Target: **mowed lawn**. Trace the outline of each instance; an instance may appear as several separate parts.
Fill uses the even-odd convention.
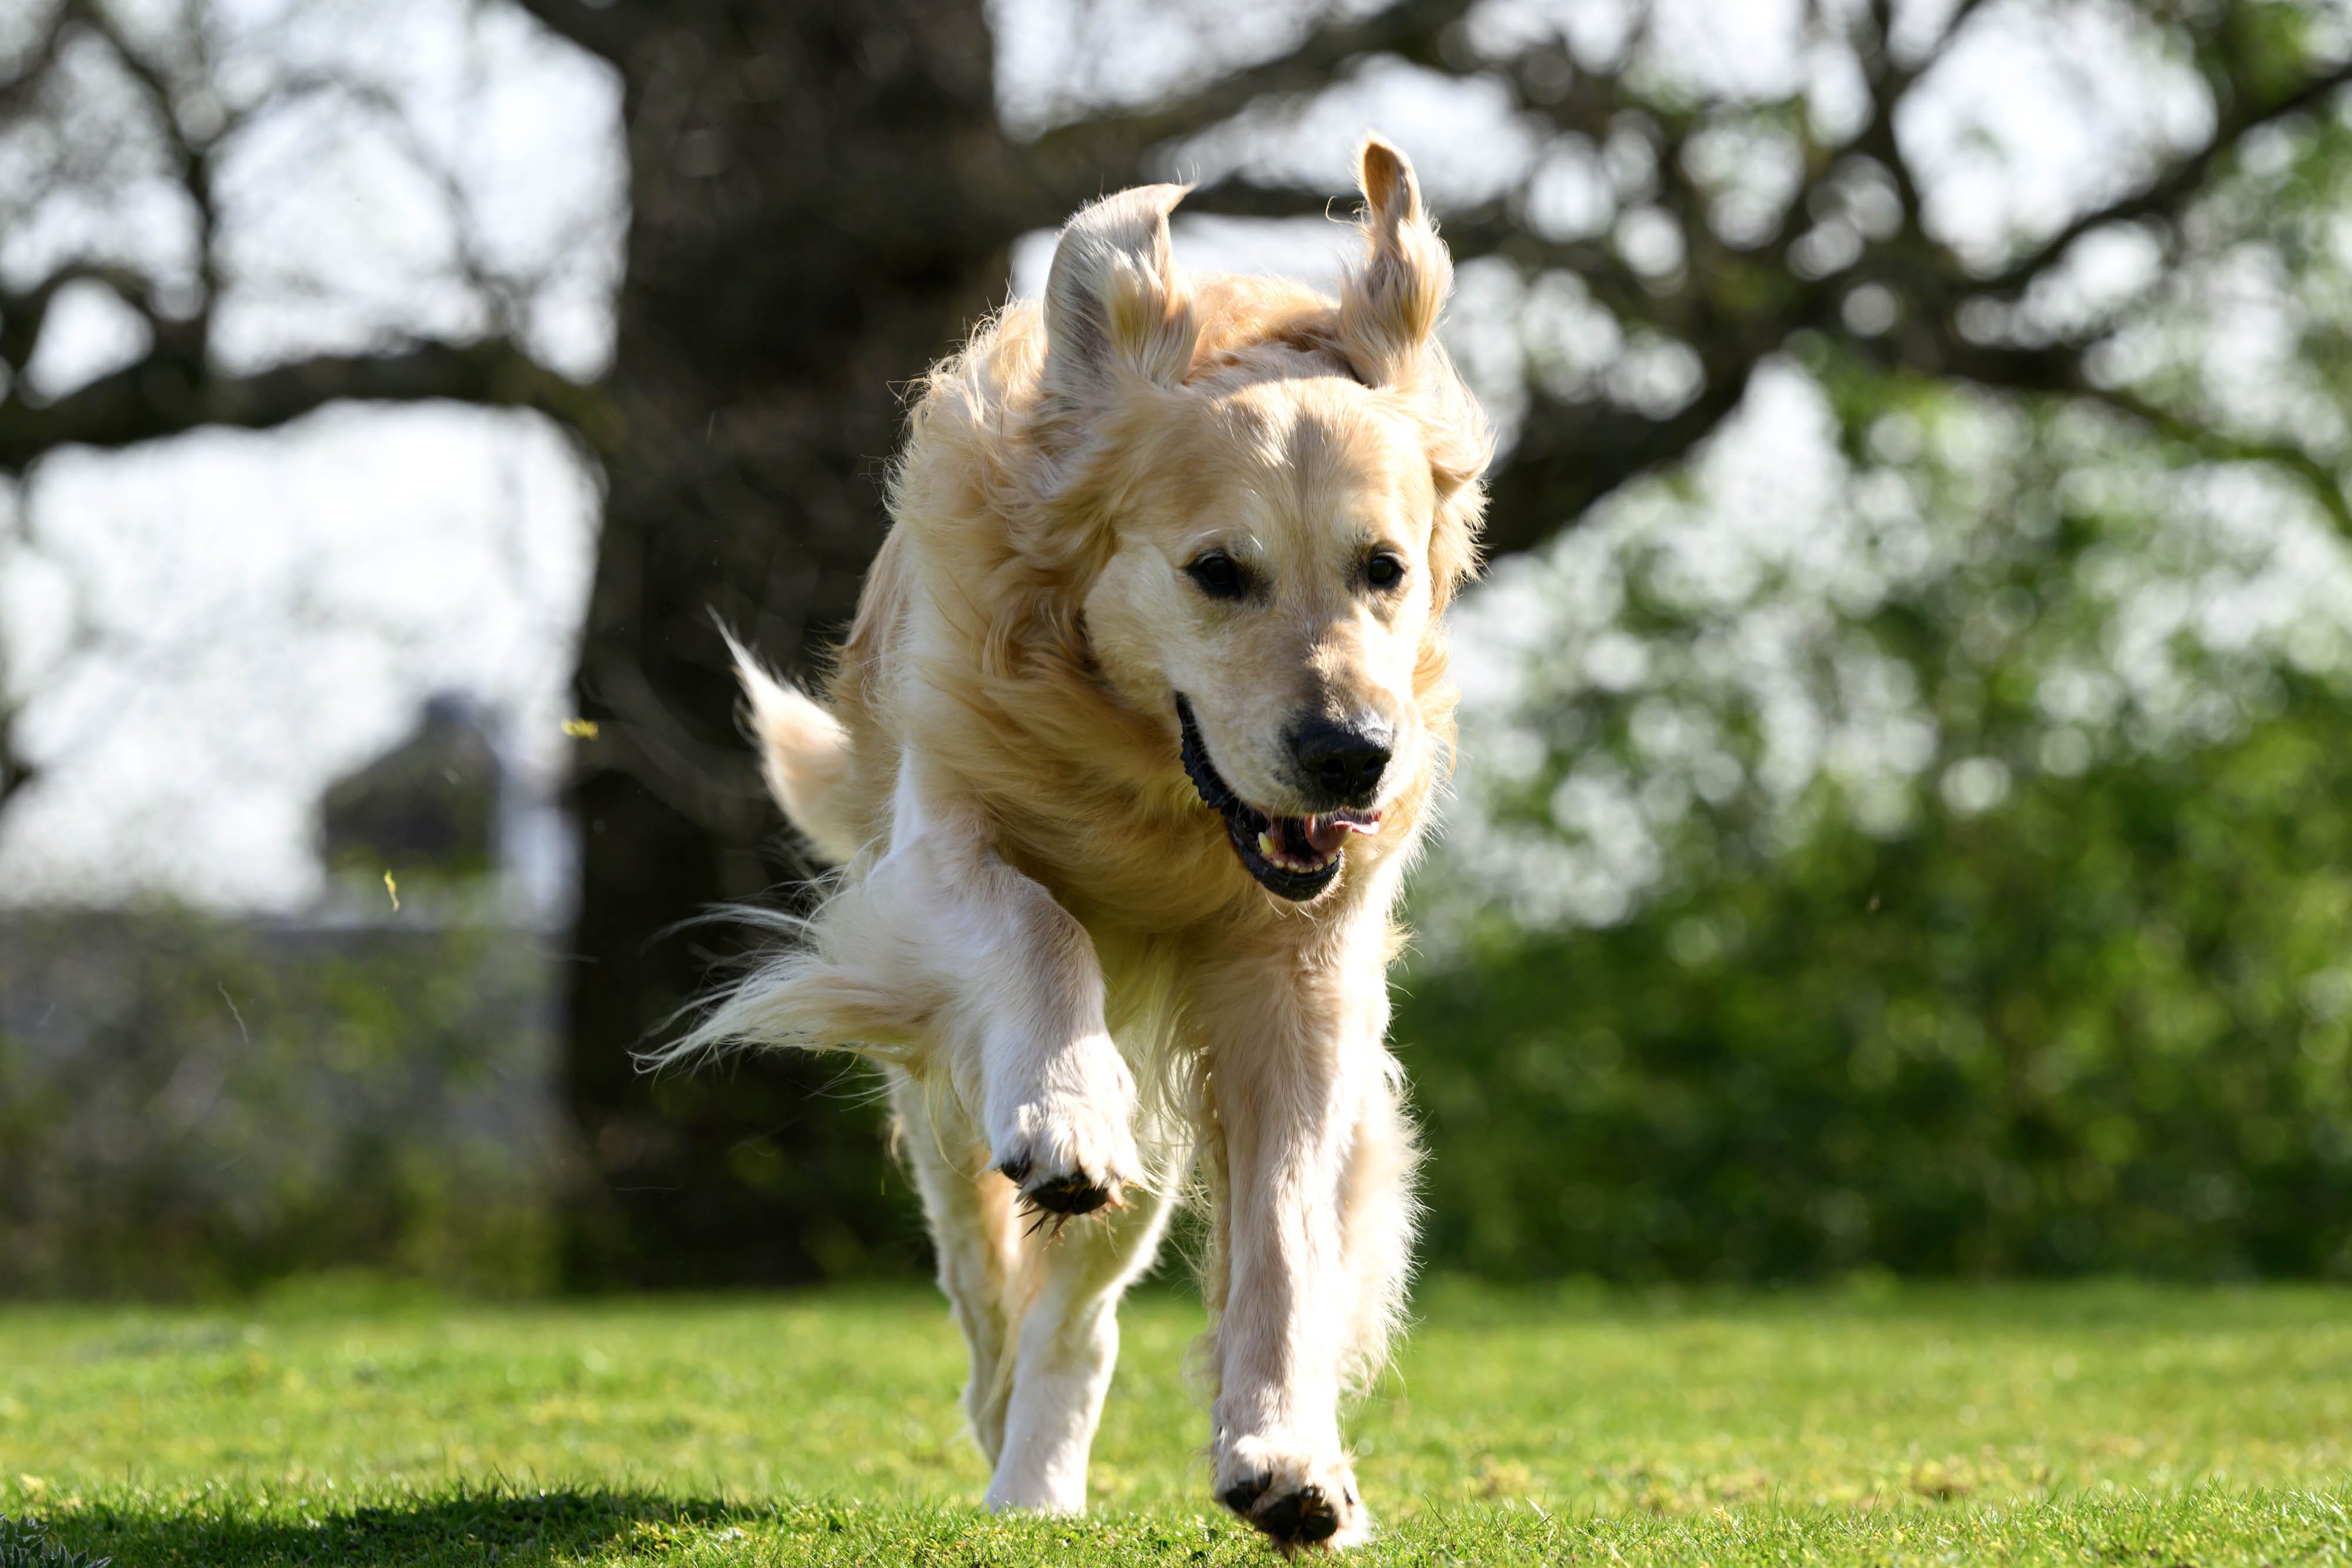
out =
[[[1172,1292],[1131,1301],[1119,1374],[1096,1452],[1093,1513],[1085,1521],[991,1519],[974,1507],[985,1479],[955,1406],[961,1353],[940,1303],[917,1290],[507,1306],[467,1305],[315,1290],[253,1307],[180,1310],[60,1307],[0,1309],[0,1514],[47,1521],[52,1542],[135,1568],[152,1563],[1267,1563],[1268,1552],[1206,1501],[1203,1413],[1182,1369],[1201,1309]],[[1402,1364],[1351,1421],[1362,1486],[1383,1527],[1364,1563],[2300,1563],[2352,1560],[2352,1293],[2324,1289],[2194,1290],[2116,1285],[1634,1295],[1583,1290],[1505,1291],[1443,1281],[1424,1287]]]

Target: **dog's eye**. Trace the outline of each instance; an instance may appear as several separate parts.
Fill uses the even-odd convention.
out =
[[[1196,559],[1185,568],[1186,572],[1202,591],[1214,599],[1237,599],[1244,597],[1248,591],[1248,581],[1239,563],[1222,551],[1210,551]]]
[[[1378,591],[1386,591],[1395,589],[1403,581],[1406,571],[1405,562],[1393,553],[1383,551],[1371,556],[1366,566],[1366,577],[1371,587]]]

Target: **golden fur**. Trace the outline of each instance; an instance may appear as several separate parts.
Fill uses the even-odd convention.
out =
[[[1443,609],[1473,568],[1487,427],[1433,336],[1451,271],[1403,157],[1375,139],[1363,151],[1366,255],[1335,300],[1278,279],[1182,277],[1171,260],[1165,221],[1181,188],[1122,192],[1071,221],[1042,304],[1012,304],[926,379],[889,493],[894,521],[821,705],[740,661],[770,786],[809,843],[844,869],[800,943],[727,996],[680,1050],[740,1040],[856,1050],[889,1066],[902,1136],[939,1242],[941,1278],[974,1354],[968,1404],[1000,1506],[1081,1507],[1086,1454],[1115,1346],[1117,1294],[1150,1261],[1171,1204],[1196,1164],[1207,1179],[1216,1246],[1207,1264],[1217,1494],[1284,1544],[1348,1544],[1370,1528],[1338,1438],[1336,1401],[1380,1364],[1402,1307],[1412,1221],[1413,1143],[1385,1031],[1392,907],[1453,740]],[[1328,889],[1300,903],[1261,886],[1181,762],[1177,696],[1190,703],[1214,772],[1266,821],[1320,810],[1295,760],[1300,716],[1372,727],[1390,739],[1373,830],[1349,839]],[[1021,1196],[1041,1203],[1110,1202],[1094,1217],[1024,1238]],[[1237,564],[1248,591],[1214,599],[1189,577],[1206,550]],[[1385,554],[1402,568],[1395,585],[1371,588],[1368,560]]]

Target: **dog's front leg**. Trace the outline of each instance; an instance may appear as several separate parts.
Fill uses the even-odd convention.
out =
[[[1412,1144],[1397,1103],[1391,1062],[1381,1043],[1387,1014],[1382,956],[1367,952],[1359,962],[1318,966],[1297,961],[1226,966],[1204,989],[1202,1011],[1211,1055],[1212,1176],[1218,1190],[1222,1265],[1209,1282],[1215,1326],[1214,1486],[1219,1500],[1285,1545],[1355,1543],[1370,1528],[1340,1435],[1338,1408],[1349,1375],[1378,1360],[1402,1289],[1412,1222]]]
[[[927,1074],[943,1071],[1000,1169],[1043,1227],[1125,1203],[1121,1189],[1132,1187],[1136,1205],[1109,1226],[1088,1221],[1078,1234],[1036,1243],[1007,1315],[1018,1324],[1018,1346],[974,1342],[975,1431],[997,1463],[987,1499],[991,1507],[1082,1511],[1088,1454],[1117,1351],[1116,1304],[1129,1278],[1150,1261],[1166,1217],[1164,1198],[1146,1190],[1134,1137],[1136,1082],[1105,1025],[1105,981],[1089,934],[1043,886],[1001,859],[977,819],[920,800],[911,768],[902,784],[894,844],[860,889],[873,951],[892,950],[932,998]],[[1013,1355],[1009,1393],[980,1380],[1003,1376],[1003,1354]]]
[[[1090,935],[1041,884],[1002,859],[983,815],[927,789],[919,758],[902,764],[890,851],[828,914],[836,928],[848,925],[842,912],[855,913],[855,930],[834,945],[863,948],[848,959],[871,970],[877,981],[927,995],[931,1052],[921,1075],[945,1074],[989,1145],[992,1164],[1015,1184],[1026,1206],[1059,1214],[1080,1215],[1118,1201],[1121,1187],[1143,1176],[1132,1134],[1137,1099],[1134,1077],[1106,1028],[1104,976]]]

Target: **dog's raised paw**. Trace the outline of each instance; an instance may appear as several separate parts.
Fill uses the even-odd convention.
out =
[[[1123,1206],[1123,1189],[1139,1178],[1140,1166],[1130,1127],[1134,1100],[1131,1079],[1106,1040],[1097,1082],[1087,1095],[1047,1093],[1015,1103],[992,1138],[997,1169],[1019,1189],[1023,1206],[1045,1225]]]
[[[1022,1188],[1023,1200],[1048,1213],[1076,1217],[1091,1213],[1108,1205],[1117,1205],[1119,1199],[1118,1184],[1100,1184],[1078,1174],[1047,1179]]]
[[[1120,1184],[1115,1180],[1098,1181],[1079,1172],[1048,1176],[1032,1182],[1033,1163],[1024,1157],[1007,1161],[999,1166],[1000,1172],[1019,1187],[1023,1204],[1046,1214],[1067,1217],[1085,1216],[1107,1206],[1120,1206]]]
[[[1041,1162],[1024,1155],[1000,1161],[997,1169],[1018,1188],[1021,1206],[1034,1219],[1031,1229],[1050,1227],[1056,1230],[1064,1221],[1109,1208],[1124,1208],[1123,1193],[1126,1183],[1118,1167],[1104,1170]]]

